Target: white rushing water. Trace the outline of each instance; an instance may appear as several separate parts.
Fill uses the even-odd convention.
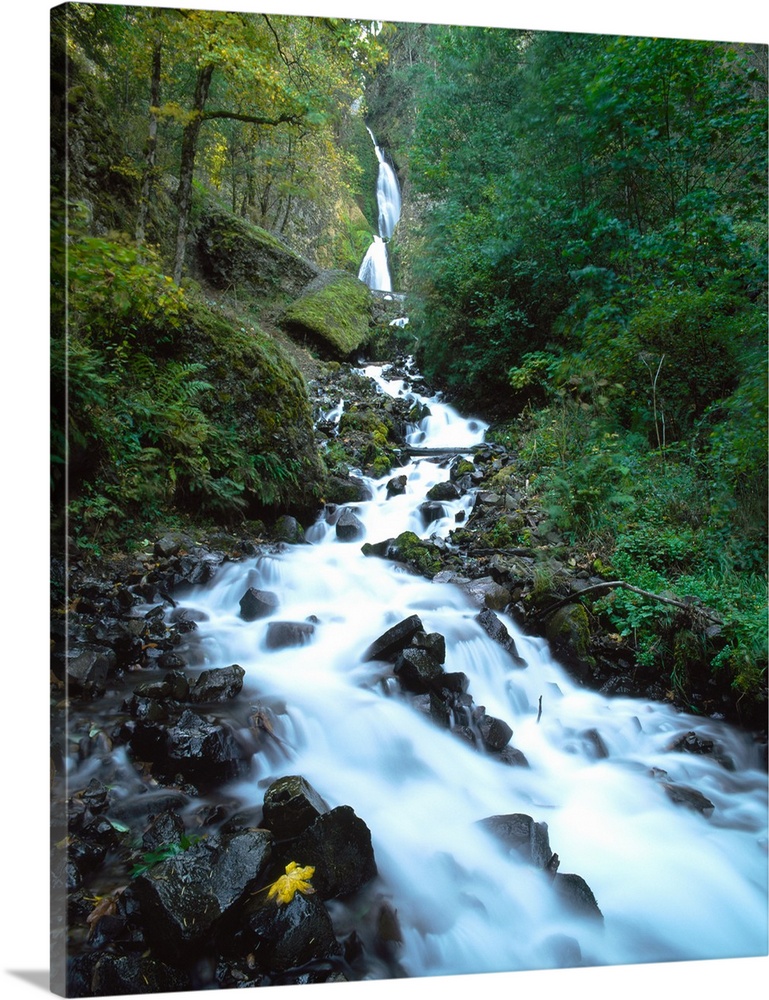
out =
[[[767,943],[767,790],[756,747],[748,737],[722,722],[682,715],[666,704],[605,697],[577,686],[551,657],[544,641],[521,634],[509,616],[500,615],[527,666],[517,668],[503,648],[488,638],[475,619],[478,610],[459,587],[414,576],[387,560],[363,557],[360,546],[413,530],[423,537],[449,535],[459,509],[470,510],[468,497],[446,506],[446,517],[425,527],[416,508],[433,484],[448,477],[448,469],[426,458],[396,471],[407,476],[407,494],[386,499],[387,477],[369,482],[374,499],[350,505],[365,526],[365,537],[353,543],[338,542],[332,521],[322,517],[308,532],[309,543],[225,567],[210,584],[187,591],[180,603],[200,618],[201,669],[238,663],[246,669],[245,690],[253,703],[274,712],[277,740],[253,757],[252,774],[235,789],[244,800],[260,804],[266,787],[283,774],[302,774],[331,806],[350,805],[371,830],[382,893],[397,911],[404,940],[399,959],[408,976],[512,971],[557,965],[549,941],[561,934],[577,940],[584,965],[640,963],[764,955]],[[413,613],[446,638],[446,670],[466,672],[473,701],[514,728],[511,744],[527,757],[529,768],[502,765],[431,722],[402,698],[384,663],[363,661],[365,649],[385,630]],[[571,916],[561,907],[544,874],[511,857],[476,824],[486,816],[522,812],[548,825],[551,849],[560,856],[560,873],[575,873],[586,879],[604,916],[603,924]],[[411,445],[470,448],[483,440],[485,424],[464,419],[439,400],[429,400],[432,415],[412,430]],[[310,643],[272,652],[264,645],[268,623],[275,620],[303,622],[310,617],[318,623]],[[716,741],[736,765],[730,772],[711,757],[666,751],[672,740],[690,730]],[[275,592],[281,604],[271,617],[248,623],[239,617],[239,600],[250,586]],[[666,771],[666,781],[697,789],[715,805],[710,817],[672,803],[654,769]],[[380,368],[365,369],[386,393],[405,394],[403,382],[386,382]],[[597,758],[590,730],[599,732],[609,756]]]
[[[373,235],[371,244],[360,266],[358,277],[371,289],[391,293],[392,287],[386,243],[392,236],[400,217],[401,209],[401,195],[397,177],[383,150],[377,143],[371,129],[367,128],[373,143],[378,163],[378,171],[376,192],[378,215],[378,234]]]
[[[359,269],[358,277],[370,288],[378,291],[391,292],[392,287],[386,243],[380,236],[374,235],[372,242],[368,249]]]

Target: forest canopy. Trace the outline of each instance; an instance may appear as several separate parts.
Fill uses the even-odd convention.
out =
[[[432,381],[462,406],[493,420],[492,436],[511,447],[556,530],[594,555],[594,564],[647,591],[683,590],[729,618],[716,657],[748,691],[764,685],[766,652],[767,390],[767,47],[756,44],[135,6],[69,3],[51,12],[63,48],[53,47],[54,317],[67,297],[78,306],[67,329],[54,323],[53,484],[60,502],[68,462],[70,520],[84,549],[138,518],[179,512],[234,519],[256,505],[288,505],[301,482],[305,512],[323,492],[317,455],[296,456],[295,441],[309,441],[308,405],[259,322],[277,302],[248,300],[233,286],[226,316],[195,268],[194,244],[209,206],[253,224],[321,267],[356,272],[371,238],[376,170],[367,124],[387,149],[402,181],[404,216],[388,247],[410,317],[401,342]],[[672,674],[689,662],[711,663],[714,649],[684,650],[628,592],[605,600],[605,614],[646,658],[668,657]],[[258,420],[232,401],[248,398],[219,381],[223,359],[251,357],[274,376]],[[303,428],[280,441],[270,414],[279,395]],[[499,535],[498,544],[526,544],[527,539]],[[70,404],[68,436],[62,432],[68,391]]]

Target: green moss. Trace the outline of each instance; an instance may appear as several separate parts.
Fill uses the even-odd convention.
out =
[[[546,637],[556,649],[570,658],[574,658],[584,663],[590,663],[594,662],[590,654],[590,630],[588,617],[585,608],[579,604],[569,604],[558,609],[549,618],[546,629]]]
[[[452,471],[452,478],[456,480],[472,473],[475,469],[474,464],[470,461],[461,457],[456,463]]]
[[[434,577],[442,568],[440,556],[434,546],[430,543],[422,540],[413,532],[408,531],[398,535],[393,544],[393,549],[398,559],[404,562],[423,576],[430,578]]]
[[[318,275],[318,268],[293,250],[274,235],[230,213],[205,206],[198,226],[197,247],[198,258],[205,278],[215,286],[221,288],[237,287],[241,290],[265,297],[295,296]]]
[[[320,281],[311,285],[309,290],[287,308],[282,317],[282,324],[290,333],[310,339],[326,353],[338,358],[345,358],[368,342],[370,334],[371,310],[371,293],[362,281],[344,272],[330,272]]]
[[[380,413],[366,409],[361,410],[352,409],[345,411],[340,421],[337,448],[343,448],[348,466],[361,466],[367,474],[377,478],[385,475],[398,463],[398,454],[395,444],[395,431],[392,423],[388,417]]]

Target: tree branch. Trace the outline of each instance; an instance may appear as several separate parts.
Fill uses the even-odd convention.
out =
[[[234,112],[223,110],[205,111],[201,116],[201,120],[224,119],[235,120],[260,125],[276,126],[280,124],[285,123],[297,125],[303,123],[304,119],[302,115],[298,114],[285,113],[273,118],[261,115],[250,114]]]
[[[561,599],[534,616],[538,618],[543,618],[561,607],[578,599],[587,594],[609,589],[623,588],[646,598],[687,610],[692,611],[694,606],[690,603],[656,594],[631,585],[621,580],[616,580],[597,584],[575,592],[565,598]],[[722,620],[712,612],[698,605],[696,610],[702,615],[715,623],[722,624]]]

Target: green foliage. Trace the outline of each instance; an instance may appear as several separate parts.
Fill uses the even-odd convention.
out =
[[[650,381],[640,355],[665,356],[663,383],[667,441],[685,435],[710,404],[734,389],[734,348],[755,324],[748,305],[765,286],[766,113],[757,72],[744,53],[717,43],[456,28],[437,28],[430,34],[435,73],[420,80],[421,107],[411,153],[415,184],[437,202],[426,223],[415,283],[426,304],[414,321],[425,365],[466,400],[509,412],[534,399],[541,403],[534,359],[556,347],[582,350],[609,380],[629,383],[623,416],[655,437],[662,417],[646,417]],[[505,391],[499,372],[511,371],[515,392]]]
[[[185,852],[201,840],[198,836],[190,837],[184,833],[178,841],[162,845],[155,849],[142,854],[141,860],[135,863],[130,874],[130,878],[135,878],[147,872],[156,865]]]
[[[313,287],[289,305],[282,317],[283,324],[301,335],[309,337],[326,352],[330,352],[333,356],[344,358],[365,344],[370,337],[371,297],[368,288],[354,276],[343,273],[336,273],[333,278],[324,283],[322,287]]]
[[[146,530],[145,525],[186,514],[230,521],[255,505],[280,505],[294,495],[320,493],[323,471],[313,449],[309,405],[298,375],[266,339],[228,324],[188,297],[150,264],[152,254],[119,241],[75,239],[68,250],[68,328],[55,337],[52,358],[54,418],[62,420],[53,436],[55,489],[61,493],[65,484],[58,470],[68,467],[67,517],[70,537],[79,550],[100,553],[102,546]]]

